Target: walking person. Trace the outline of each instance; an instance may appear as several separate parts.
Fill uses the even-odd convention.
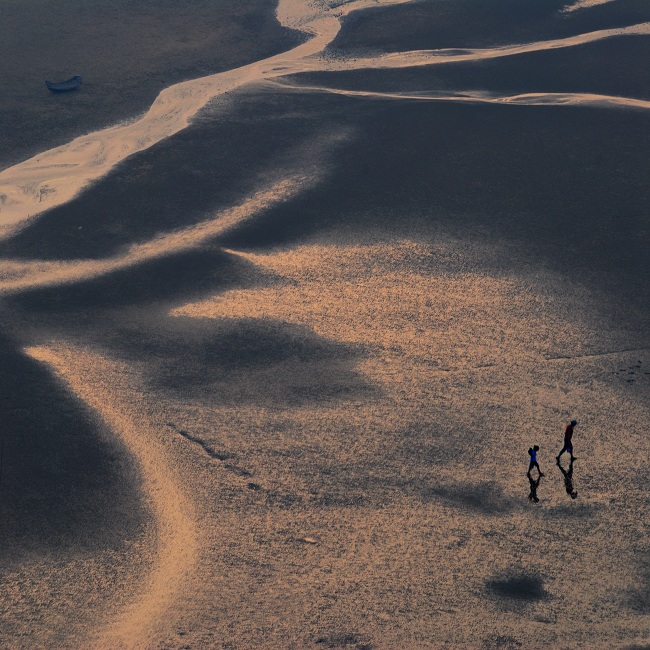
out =
[[[559,462],[560,458],[565,451],[569,452],[571,461],[573,461],[577,458],[573,455],[573,450],[572,439],[574,427],[578,424],[576,420],[572,420],[566,428],[564,436],[564,445],[560,453],[556,456],[556,460]]]
[[[536,467],[540,478],[545,475],[542,473],[537,460],[537,453],[539,450],[539,446],[535,445],[527,450],[530,456],[530,461],[529,468],[527,473],[530,479],[530,473],[533,468]]]

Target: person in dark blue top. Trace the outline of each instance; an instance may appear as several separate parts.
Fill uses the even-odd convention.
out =
[[[540,477],[545,475],[542,473],[537,460],[537,453],[539,450],[539,446],[535,445],[533,447],[529,448],[528,452],[530,456],[530,461],[529,468],[527,474],[530,475],[531,470],[536,467]]]

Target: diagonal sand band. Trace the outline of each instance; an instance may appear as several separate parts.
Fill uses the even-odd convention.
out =
[[[333,62],[328,69],[332,71],[338,70],[379,69],[401,68],[463,62],[472,62],[512,56],[521,54],[573,47],[613,37],[636,35],[650,35],[650,21],[621,28],[601,30],[564,38],[520,44],[509,45],[483,49],[470,49],[450,48],[434,50],[419,50],[393,53],[380,56],[337,61]]]
[[[141,264],[151,260],[189,250],[224,233],[245,221],[295,196],[319,183],[329,166],[328,159],[339,144],[347,142],[350,136],[350,129],[340,128],[335,131],[319,135],[309,140],[306,146],[294,148],[292,168],[301,170],[297,173],[286,170],[277,170],[277,180],[269,182],[255,193],[240,203],[220,211],[211,218],[194,225],[157,236],[146,242],[125,247],[116,255],[99,259],[81,259],[61,261],[25,260],[4,259],[0,263],[0,295],[7,295],[26,290],[73,283],[92,279]],[[319,151],[318,155],[314,156],[314,150]]]
[[[193,116],[213,98],[251,82],[302,72],[407,67],[464,61],[473,61],[578,45],[615,36],[650,33],[650,22],[619,29],[604,30],[562,39],[487,49],[455,50],[448,49],[398,53],[370,58],[334,61],[316,56],[333,40],[340,28],[340,18],[354,11],[377,5],[400,4],[410,0],[359,0],[331,10],[328,6],[317,9],[301,0],[281,0],[278,9],[278,18],[283,25],[313,34],[312,39],[288,52],[229,71],[178,84],[162,91],[147,113],[135,123],[116,126],[78,138],[70,143],[35,156],[31,159],[0,172],[0,225],[8,236],[16,225],[31,217],[69,201],[88,184],[102,177],[126,157],[148,148],[185,128]]]
[[[259,191],[247,201],[221,212],[212,219],[200,223],[194,226],[155,238],[145,243],[131,246],[123,254],[98,260],[75,260],[63,262],[22,261],[3,260],[0,270],[0,295],[6,295],[29,289],[72,283],[91,279],[140,264],[149,260],[190,249],[225,232],[229,229],[264,210],[293,196],[306,187],[318,177],[315,173],[312,177],[296,176],[281,180]]]
[[[163,616],[173,606],[175,596],[195,569],[198,552],[197,529],[192,505],[179,486],[179,479],[171,470],[164,451],[157,440],[155,431],[145,415],[134,412],[133,405],[121,403],[117,397],[119,391],[106,380],[116,375],[111,364],[100,356],[85,350],[63,345],[54,347],[32,347],[25,350],[29,356],[48,365],[76,396],[98,414],[119,437],[138,461],[142,470],[143,488],[155,518],[157,547],[152,549],[153,571],[145,582],[139,586],[139,593],[133,602],[99,636],[95,643],[98,648],[129,648],[144,647],[154,630],[159,627]]]
[[[577,10],[586,9],[595,6],[609,3],[615,0],[575,0],[569,4],[563,9],[563,13],[569,13]]]
[[[650,101],[624,97],[584,93],[528,93],[513,95],[501,95],[490,93],[486,91],[466,91],[448,94],[431,92],[411,93],[368,91],[343,89],[324,86],[308,86],[287,84],[282,82],[268,82],[281,87],[310,92],[323,92],[351,97],[449,102],[503,104],[526,105],[536,106],[547,105],[588,105],[613,107],[636,108],[650,110]]]

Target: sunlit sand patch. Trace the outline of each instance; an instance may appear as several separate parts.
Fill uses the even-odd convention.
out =
[[[145,413],[134,407],[136,400],[126,403],[120,399],[121,392],[118,378],[129,373],[126,367],[119,368],[97,355],[86,350],[63,345],[45,347],[33,347],[25,350],[31,357],[48,365],[84,403],[97,413],[122,440],[141,465],[145,492],[155,517],[157,532],[157,547],[151,550],[154,560],[154,568],[147,582],[141,585],[130,585],[130,590],[136,594],[130,605],[115,618],[103,632],[98,633],[97,647],[144,647],[150,642],[152,633],[160,627],[167,612],[172,608],[178,592],[195,568],[198,544],[192,504],[180,488],[180,478],[171,468],[154,430]]]
[[[412,450],[411,472],[425,471],[435,464],[435,482],[496,480],[513,500],[524,473],[512,464],[512,454],[531,437],[543,446],[546,464],[560,437],[562,422],[568,413],[584,413],[589,416],[590,454],[606,463],[617,454],[618,440],[609,436],[609,424],[625,411],[630,431],[640,431],[648,408],[631,393],[621,402],[618,386],[610,381],[611,364],[630,357],[624,335],[599,320],[589,295],[550,272],[529,275],[483,270],[477,260],[489,257],[489,245],[469,250],[460,242],[439,240],[435,245],[409,240],[396,242],[340,245],[321,243],[267,253],[236,253],[281,279],[276,286],[231,291],[170,310],[173,317],[222,320],[245,318],[286,322],[309,328],[323,338],[360,347],[367,352],[355,360],[357,370],[379,391],[371,395],[353,394],[343,399],[282,408],[281,416],[268,413],[266,405],[219,406],[217,420],[225,423],[218,438],[237,440],[237,430],[262,428],[264,436],[253,435],[256,447],[277,444],[268,432],[275,417],[282,419],[282,431],[295,429],[295,446],[306,436],[324,456],[336,457],[339,464],[365,464],[379,471],[388,471],[402,445]],[[562,507],[564,493],[546,490],[546,507]],[[270,382],[276,372],[283,379],[294,368],[277,365],[266,379]],[[609,495],[590,493],[589,503],[607,505]],[[627,469],[641,470],[642,463],[635,458],[626,463]],[[636,433],[630,445],[647,445]],[[420,464],[418,448],[429,459]],[[476,438],[472,441],[464,431],[473,431]]]
[[[512,277],[493,277],[476,273],[449,273],[440,264],[449,254],[442,245],[439,249],[410,240],[392,244],[360,245],[345,247],[315,245],[269,254],[237,253],[255,264],[286,278],[288,284],[275,287],[227,292],[221,296],[173,309],[171,315],[204,318],[272,318],[307,326],[320,335],[337,341],[368,346],[380,357],[411,364],[425,362],[423,374],[541,360],[544,351],[574,345],[585,338],[585,332],[566,328],[565,324],[551,317],[552,300],[541,291],[534,293],[526,281]],[[531,321],[535,323],[535,341],[531,340]]]
[[[286,322],[307,327],[323,338],[357,346],[367,352],[356,359],[356,367],[369,384],[380,387],[377,394],[352,395],[342,400],[284,409],[282,417],[304,435],[315,436],[321,449],[336,455],[340,462],[372,463],[372,457],[391,463],[387,445],[399,446],[398,438],[410,430],[409,445],[418,445],[441,460],[436,469],[437,480],[453,481],[459,476],[473,476],[480,456],[481,476],[491,476],[505,486],[513,481],[512,444],[522,446],[530,435],[542,444],[548,461],[562,431],[555,432],[569,413],[588,413],[591,453],[605,463],[617,454],[618,439],[609,435],[609,420],[617,420],[625,409],[630,431],[640,431],[648,410],[636,391],[620,399],[621,382],[611,382],[611,365],[644,351],[629,351],[628,334],[614,330],[599,317],[591,296],[550,272],[530,276],[500,271],[482,271],[476,261],[487,251],[471,250],[469,271],[463,261],[469,252],[458,242],[450,241],[434,245],[406,240],[401,242],[339,245],[315,244],[269,253],[236,253],[281,279],[276,286],[231,291],[170,310],[173,317],[222,320],[246,318]],[[269,416],[261,406],[221,407],[219,421],[232,422],[232,428],[246,428]],[[607,505],[608,495],[592,493],[588,503]],[[458,430],[476,430],[475,448]],[[627,462],[628,469],[641,470],[642,464],[636,457]],[[355,432],[342,449],[341,432]],[[562,492],[552,496],[551,505],[562,505]],[[635,432],[632,445],[646,445]],[[273,372],[292,372],[277,365]],[[600,404],[594,410],[595,394]]]
[[[120,344],[110,352],[130,359],[119,363],[77,346],[54,345],[31,352],[59,369],[63,379],[119,433],[122,427],[148,444],[155,442],[154,419],[179,451],[165,467],[171,477],[183,474],[197,518],[200,566],[175,593],[190,607],[171,605],[154,635],[161,647],[178,646],[177,629],[189,630],[183,641],[194,647],[211,647],[215,642],[191,638],[207,629],[238,647],[304,647],[308,633],[324,637],[342,621],[352,621],[373,642],[395,647],[427,634],[431,646],[481,647],[484,636],[507,629],[517,639],[531,634],[531,616],[494,614],[495,603],[482,592],[485,580],[531,557],[551,597],[530,605],[531,614],[554,622],[538,632],[543,641],[578,631],[586,639],[612,639],[637,632],[643,622],[611,606],[611,593],[620,593],[632,566],[633,542],[623,535],[617,555],[604,571],[588,574],[616,534],[637,528],[639,511],[629,508],[630,493],[611,505],[610,499],[628,489],[620,477],[608,484],[589,485],[620,451],[620,436],[608,436],[607,425],[626,417],[628,446],[640,452],[625,461],[625,471],[643,469],[647,407],[593,384],[594,358],[547,361],[548,352],[571,354],[606,345],[608,332],[580,319],[592,306],[586,299],[571,308],[572,286],[537,267],[534,276],[515,275],[507,253],[486,242],[470,244],[439,234],[433,244],[413,239],[392,242],[389,235],[342,243],[335,232],[293,249],[238,254],[278,278],[276,285],[239,290],[173,309],[172,336],[161,357],[178,358],[166,351],[192,331],[186,319],[200,317],[202,330],[218,332],[211,319],[267,319],[298,324],[324,337],[367,349],[351,361],[379,391],[369,394],[349,393],[337,399],[270,403],[244,399],[247,391],[266,390],[263,381],[244,387],[250,373],[238,366],[197,400],[189,383],[179,382],[172,392],[155,381],[156,360],[147,353],[126,354]],[[591,410],[597,398],[599,413],[589,413],[590,458],[575,478],[580,500],[568,501],[557,469],[548,465],[566,409]],[[531,438],[542,443],[547,481],[540,489],[541,505],[528,507],[525,468],[516,463]],[[117,647],[134,625],[170,602],[151,597],[143,611],[136,600],[124,619],[104,629],[97,646]],[[326,373],[331,359],[305,357],[266,365],[265,384],[290,385],[302,367]],[[236,400],[220,401],[221,385],[230,383]],[[210,376],[210,362],[199,355],[195,371]],[[156,325],[137,323],[141,335],[157,335]],[[583,522],[589,527],[589,549],[581,546]],[[228,471],[228,464],[250,471],[250,477]],[[597,623],[583,623],[584,612],[594,612]],[[273,499],[286,497],[288,505],[279,508]]]

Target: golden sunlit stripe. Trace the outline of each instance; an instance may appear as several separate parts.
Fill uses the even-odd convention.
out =
[[[142,472],[144,493],[155,517],[157,548],[153,550],[154,567],[149,579],[140,586],[140,593],[99,637],[96,648],[142,647],[172,604],[181,584],[194,570],[198,552],[197,533],[192,504],[183,493],[150,424],[143,417],[133,413],[132,405],[123,403],[114,384],[107,384],[106,378],[113,375],[111,364],[98,355],[82,349],[61,345],[46,347],[32,347],[25,350],[29,356],[49,366],[77,397],[95,411],[110,428],[123,442],[139,463]]]

